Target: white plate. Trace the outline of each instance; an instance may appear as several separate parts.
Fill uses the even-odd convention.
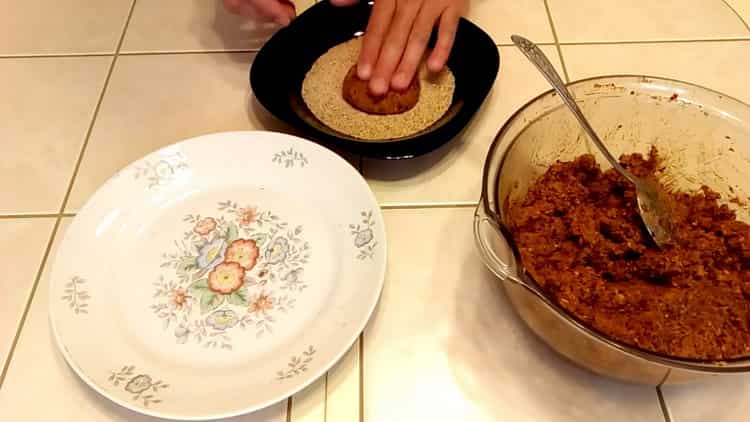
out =
[[[382,289],[386,263],[386,242],[380,209],[366,182],[346,161],[316,144],[295,137],[269,132],[232,132],[193,138],[153,153],[125,168],[99,189],[75,218],[60,246],[52,269],[50,307],[52,328],[61,351],[72,368],[92,388],[122,406],[144,414],[175,419],[194,420],[228,417],[251,412],[289,397],[325,373],[351,347],[373,311]]]

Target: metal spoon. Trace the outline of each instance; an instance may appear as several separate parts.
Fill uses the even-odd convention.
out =
[[[623,167],[611,154],[585,118],[575,101],[557,72],[542,51],[533,42],[517,35],[510,37],[514,43],[529,60],[537,67],[575,116],[580,124],[615,170],[635,186],[640,216],[648,232],[657,245],[661,247],[669,243],[672,239],[673,227],[670,213],[668,196],[661,185],[654,180],[637,177]]]

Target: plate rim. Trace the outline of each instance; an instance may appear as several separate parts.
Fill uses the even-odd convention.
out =
[[[136,164],[165,150],[202,138],[231,135],[258,136],[280,136],[307,148],[313,148],[333,159],[344,163],[356,176],[372,204],[372,211],[380,220],[379,230],[382,235],[382,263],[376,268],[377,276],[375,290],[377,292],[360,321],[352,324],[352,334],[343,337],[349,338],[339,350],[317,366],[317,370],[304,372],[308,375],[298,378],[299,382],[289,384],[278,397],[239,409],[220,413],[199,415],[182,415],[159,411],[143,406],[138,406],[106,391],[95,382],[78,364],[63,341],[56,322],[56,313],[53,305],[55,280],[57,261],[60,257],[63,245],[70,232],[66,230],[50,263],[47,302],[49,324],[58,351],[79,379],[100,396],[119,406],[135,413],[153,417],[184,421],[199,421],[218,420],[247,415],[265,409],[289,399],[321,378],[345,356],[359,338],[374,315],[381,299],[385,283],[388,259],[388,250],[384,216],[378,200],[363,175],[350,162],[331,150],[311,140],[298,136],[276,131],[264,130],[238,130],[213,132],[183,139],[151,151],[130,162],[112,175],[93,192],[71,220],[71,227],[91,203],[94,197],[99,191],[107,188],[122,172],[132,168]]]

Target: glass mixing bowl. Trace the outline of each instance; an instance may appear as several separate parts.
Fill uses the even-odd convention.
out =
[[[686,382],[711,375],[750,372],[750,358],[724,362],[703,362],[672,358],[637,349],[611,339],[583,325],[548,298],[539,286],[526,275],[508,228],[508,207],[511,201],[524,197],[529,186],[557,160],[570,160],[584,153],[593,153],[604,170],[610,167],[554,92],[550,91],[530,101],[510,118],[496,137],[486,159],[483,178],[482,198],[476,212],[474,224],[476,242],[485,264],[502,280],[513,305],[529,327],[556,351],[582,366],[602,375],[630,382],[655,385]],[[586,116],[615,157],[625,153],[647,153],[652,145],[656,146],[666,165],[665,175],[676,189],[693,192],[704,184],[715,190],[743,221],[750,222],[750,208],[746,203],[750,189],[750,106],[726,95],[685,82],[645,76],[605,76],[574,82],[568,86]]]

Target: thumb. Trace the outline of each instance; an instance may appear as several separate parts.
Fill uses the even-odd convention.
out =
[[[357,0],[330,0],[331,4],[338,7],[344,7],[351,6],[357,3],[359,1]]]

